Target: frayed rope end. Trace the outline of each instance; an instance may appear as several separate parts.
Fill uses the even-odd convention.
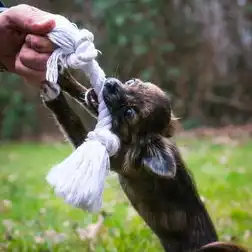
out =
[[[108,173],[110,164],[109,156],[113,156],[119,148],[120,141],[116,138],[111,138],[114,143],[110,141],[108,143],[106,136],[112,132],[105,130],[96,130],[89,133],[87,140],[81,145],[67,158],[61,163],[52,168],[46,178],[49,184],[54,188],[56,195],[63,198],[65,202],[74,206],[90,212],[95,212],[99,211],[102,205],[102,196],[105,182],[105,178]]]
[[[59,64],[63,68],[68,68],[81,69],[90,80],[91,84],[98,96],[99,104],[99,114],[96,129],[88,134],[87,140],[72,153],[66,160],[52,168],[47,177],[47,181],[53,186],[57,195],[64,198],[66,202],[74,206],[91,211],[98,211],[102,203],[102,195],[104,187],[105,178],[110,166],[110,156],[114,156],[119,149],[120,143],[118,137],[110,132],[111,126],[111,116],[102,98],[102,90],[105,78],[105,74],[98,64],[95,60],[99,52],[95,48],[93,41],[94,38],[92,33],[85,29],[80,30],[63,16],[56,16],[56,26],[48,35],[49,39],[58,46],[49,59],[47,63],[47,71],[46,78],[48,82],[57,85],[58,73],[58,68]]]

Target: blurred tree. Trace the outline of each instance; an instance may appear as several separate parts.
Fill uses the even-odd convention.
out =
[[[251,22],[246,16],[246,10],[250,5],[248,1],[193,0],[181,1],[183,0],[157,1],[152,0],[130,1],[109,1],[95,0],[94,5],[94,11],[104,33],[101,45],[104,55],[102,61],[108,72],[115,68],[114,73],[122,78],[128,78],[132,76],[138,76],[156,82],[170,93],[176,113],[184,119],[185,127],[191,127],[203,124],[216,126],[231,123],[243,123],[247,121],[251,112],[251,96],[248,91],[248,83],[251,79]]]
[[[252,110],[252,96],[251,87],[252,75],[251,71],[252,63],[251,37],[252,13],[252,0],[239,0],[235,1],[219,0],[143,0],[136,1],[130,0],[89,0],[83,1],[77,0],[71,1],[49,0],[28,0],[21,3],[26,3],[66,16],[81,27],[85,26],[94,33],[96,46],[103,52],[103,56],[98,59],[108,75],[116,76],[124,80],[134,77],[138,77],[155,82],[166,90],[170,94],[176,115],[182,118],[185,128],[189,128],[203,125],[218,126],[233,123],[244,123],[249,121]],[[41,105],[36,105],[40,112],[38,121],[41,125],[39,132],[49,131],[49,135],[53,131],[52,127],[48,127],[50,120],[45,110],[41,110]],[[24,91],[24,96],[28,99],[32,93],[32,103],[37,96],[33,91]],[[20,1],[9,0],[5,1],[8,6],[20,3]],[[3,117],[10,116],[7,112]],[[0,106],[4,103],[0,101]]]

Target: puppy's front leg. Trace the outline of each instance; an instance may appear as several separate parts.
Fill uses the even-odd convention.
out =
[[[48,107],[54,116],[60,127],[74,146],[76,148],[83,143],[87,135],[87,133],[95,122],[96,120],[97,110],[98,106],[97,97],[93,89],[92,91],[87,93],[88,90],[74,79],[74,78],[66,69],[63,73],[59,75],[58,82],[61,90],[59,95],[54,99],[44,102],[46,107]],[[66,93],[75,100],[77,101],[80,108],[88,112],[89,117],[86,116],[86,114],[81,115],[80,111],[75,112],[69,103],[64,94]],[[54,92],[53,88],[47,85],[51,92]],[[84,125],[82,119],[86,120],[85,121]],[[88,94],[86,100],[85,97],[86,94]]]
[[[44,101],[45,106],[52,112],[56,121],[74,147],[76,148],[80,145],[82,144],[86,137],[87,133],[87,132],[82,123],[79,117],[75,114],[73,110],[69,105],[62,91],[61,91],[59,95],[54,99],[49,101]]]

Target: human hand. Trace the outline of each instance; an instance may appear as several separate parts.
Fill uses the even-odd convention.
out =
[[[25,42],[22,47],[18,55],[17,54],[15,65],[16,73],[22,76],[28,83],[32,83],[36,85],[41,86],[41,84],[45,79],[47,62],[51,54],[54,50],[54,45],[46,36],[42,36],[30,34],[26,36]]]
[[[0,34],[1,32],[0,41],[1,46],[0,49],[0,63],[7,71],[15,73],[22,76],[29,82],[35,82],[37,83],[45,80],[45,73],[47,60],[54,48],[52,43],[46,38],[46,34],[52,30],[55,26],[54,15],[43,11],[31,6],[25,5],[18,5],[7,10],[0,14]]]

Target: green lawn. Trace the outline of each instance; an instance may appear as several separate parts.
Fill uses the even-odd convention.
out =
[[[25,144],[1,144],[0,152],[0,251],[97,251],[120,252],[162,251],[158,241],[131,207],[118,185],[116,177],[112,177],[107,180],[105,193],[103,210],[108,214],[95,239],[87,239],[85,233],[90,235],[91,223],[96,224],[98,219],[98,215],[93,215],[67,205],[60,199],[56,197],[45,180],[46,174],[53,165],[63,160],[71,151],[71,146],[64,144],[40,144],[29,143]],[[234,143],[230,141],[223,143],[217,143],[212,140],[198,140],[180,139],[178,143],[189,167],[192,171],[196,180],[201,194],[204,199],[222,240],[234,240],[252,249],[252,142]]]

